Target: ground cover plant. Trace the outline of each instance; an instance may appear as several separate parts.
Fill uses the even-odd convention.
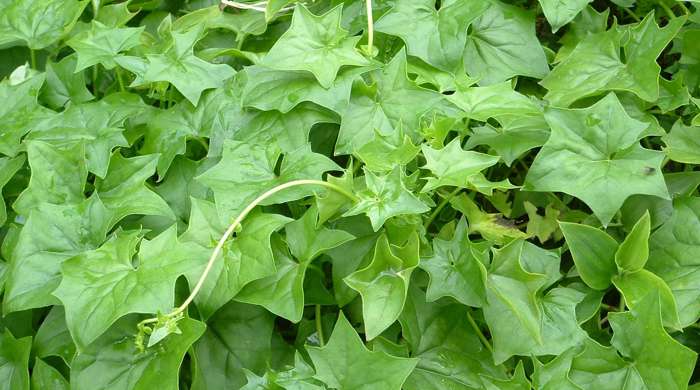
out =
[[[0,389],[378,389],[437,390],[700,389],[696,365],[700,334],[700,117],[700,2],[663,0],[401,0],[235,1],[201,0],[0,0],[0,254],[1,318],[0,325]]]

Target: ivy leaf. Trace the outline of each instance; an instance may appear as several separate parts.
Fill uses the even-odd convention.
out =
[[[482,376],[481,379],[485,389],[490,390],[528,390],[532,388],[530,383],[526,376],[524,369],[523,362],[519,361],[511,378],[509,379],[499,379]]]
[[[344,279],[345,283],[353,289],[359,292],[362,298],[366,339],[374,339],[398,319],[404,305],[412,271],[419,263],[419,244],[418,237],[415,233],[408,237],[408,242],[403,246],[392,246],[385,234],[380,237],[376,244],[372,261],[368,266],[351,274]]]
[[[575,196],[585,202],[604,225],[608,224],[627,198],[634,194],[652,195],[667,199],[669,195],[661,173],[662,154],[652,150],[642,148],[638,141],[647,125],[629,117],[613,93],[590,107],[583,109],[550,109],[544,114],[552,129],[552,135],[538,154],[526,176],[524,189],[534,191],[559,191]]]
[[[257,108],[261,110],[277,110],[286,114],[300,103],[306,101],[312,102],[341,114],[345,111],[349,100],[353,81],[357,79],[364,73],[368,72],[372,68],[366,67],[341,70],[329,88],[323,88],[312,75],[302,71],[285,71],[277,70],[258,65],[245,68],[245,73],[247,80],[242,95],[243,105]]]
[[[150,348],[143,352],[138,352],[132,338],[138,321],[133,315],[119,321],[97,340],[76,356],[71,366],[71,387],[77,390],[88,389],[109,389],[113,388],[146,389],[156,386],[165,389],[177,389],[180,366],[185,355],[194,342],[204,333],[206,326],[201,322],[187,318],[182,319],[178,324],[182,334],[173,334],[164,340],[155,348]],[[124,375],[124,367],[128,367],[129,375]]]
[[[661,303],[661,314],[664,325],[673,329],[682,329],[677,311],[677,306],[672,292],[667,284],[660,277],[649,271],[643,269],[635,272],[625,272],[613,278],[613,282],[624,298],[625,304],[633,311],[641,301],[642,302],[647,295],[653,295],[658,296]]]
[[[77,105],[72,105],[60,114],[50,119],[44,121],[29,134],[27,139],[44,141],[60,147],[77,147],[76,144],[83,144],[85,149],[84,156],[89,171],[102,178],[105,176],[113,149],[120,146],[124,147],[130,145],[123,134],[129,118],[137,117],[148,113],[148,109],[139,96],[126,93],[115,93],[107,96],[97,102],[93,102]]]
[[[488,253],[480,252],[478,248],[474,247],[469,239],[466,219],[461,218],[451,239],[447,241],[436,237],[433,241],[433,252],[431,256],[423,259],[419,265],[430,275],[430,282],[427,289],[426,296],[427,301],[435,301],[440,298],[448,296],[467,306],[482,307],[486,298],[486,267],[489,262]]]
[[[376,175],[369,170],[365,170],[365,181],[367,189],[359,194],[360,201],[343,215],[348,216],[366,214],[370,219],[374,231],[378,231],[387,219],[398,215],[419,214],[430,210],[425,204],[406,188],[404,174],[400,166],[396,166],[391,172],[381,176]]]
[[[562,27],[573,20],[579,12],[580,12],[593,0],[576,0],[568,2],[563,2],[556,0],[538,0],[547,19],[552,29],[552,32],[555,33]]]
[[[64,107],[68,104],[80,104],[92,100],[94,97],[86,87],[84,72],[74,72],[77,60],[75,55],[68,55],[55,64],[47,60],[46,67],[46,83],[41,92],[41,100],[45,102],[51,107],[55,109]]]
[[[465,193],[451,199],[450,204],[464,215],[469,222],[469,233],[478,233],[487,240],[499,243],[506,243],[515,239],[527,237],[527,234],[519,230],[512,221],[505,219],[501,214],[493,213],[486,213],[479,209],[480,208]]]
[[[278,185],[299,179],[320,179],[324,172],[340,169],[333,161],[323,155],[312,152],[309,144],[305,145],[284,155],[280,167],[279,174],[275,173],[275,166],[282,153],[278,147],[274,144],[263,146],[235,141],[227,141],[224,145],[223,156],[219,163],[205,172],[196,179],[208,186],[213,190],[217,208],[223,216],[235,216],[248,204],[258,196]],[[307,188],[292,188],[270,198],[265,204],[283,203],[301,198],[312,192]]]
[[[407,303],[399,319],[404,337],[409,342],[413,356],[418,358],[418,363],[404,385],[406,390],[440,390],[445,388],[464,389],[482,388],[481,375],[487,375],[492,378],[506,379],[504,367],[494,365],[491,353],[483,346],[474,332],[467,326],[469,313],[459,304],[444,299],[426,303],[426,296],[418,287],[410,286]]]
[[[303,315],[304,299],[304,280],[306,271],[310,263],[316,258],[323,253],[353,239],[351,234],[341,230],[329,229],[322,226],[317,226],[318,212],[315,207],[311,207],[301,218],[286,225],[285,228],[287,243],[293,259],[279,242],[273,246],[273,252],[275,256],[276,271],[275,275],[254,281],[248,285],[236,296],[237,300],[249,303],[260,304],[272,312],[296,323],[300,321]]]
[[[318,217],[318,212],[315,207],[311,207],[301,218],[286,225],[285,228],[287,242],[292,255],[302,263],[309,263],[323,253],[355,238],[353,235],[342,230],[330,229],[317,225]]]
[[[577,345],[586,337],[586,333],[578,326],[575,307],[584,297],[583,293],[573,289],[562,287],[553,288],[543,297],[537,293],[559,279],[558,270],[559,257],[552,253],[521,240],[517,240],[496,251],[488,273],[484,314],[492,334],[494,345],[494,359],[497,364],[516,354],[531,353],[538,355],[561,353],[570,347]],[[552,268],[555,274],[550,274],[549,268]]]
[[[71,386],[69,384],[60,372],[42,360],[37,358],[34,365],[31,378],[31,387],[38,389],[68,390]]]
[[[128,27],[122,28],[109,26],[97,21],[93,21],[88,29],[74,36],[65,43],[77,52],[77,63],[75,69],[76,72],[97,64],[101,64],[107,69],[112,69],[118,65],[114,59],[121,53],[126,51],[140,44],[140,37],[143,32],[145,27]]]
[[[650,218],[648,210],[638,221],[619,246],[615,254],[615,262],[618,268],[622,272],[634,272],[643,268],[648,258],[649,250],[648,242],[650,233]]]
[[[60,283],[60,266],[62,262],[82,252],[96,248],[103,242],[110,227],[109,223],[111,216],[98,197],[94,195],[80,203],[56,205],[42,202],[30,211],[15,244],[9,266],[3,302],[3,312],[8,313],[31,308],[42,307],[58,303],[58,300],[50,294]]]
[[[439,69],[449,72],[454,72],[462,66],[462,58],[467,39],[467,28],[471,22],[482,14],[489,6],[489,2],[479,1],[451,0],[440,4],[438,11],[433,0],[400,0],[395,2],[393,8],[377,21],[375,27],[377,31],[400,37],[406,44],[408,54],[420,58],[429,64]],[[411,20],[410,24],[405,22]]]
[[[354,153],[364,162],[368,169],[377,172],[384,172],[391,171],[396,165],[405,165],[412,161],[420,151],[420,147],[414,145],[409,137],[401,131],[397,134],[383,135],[376,131],[374,139],[364,145]]]
[[[391,390],[399,390],[408,376],[416,365],[417,359],[400,358],[389,355],[384,352],[370,351],[365,347],[352,326],[341,311],[328,343],[323,347],[306,346],[306,348],[316,369],[316,376],[330,387],[352,390],[365,388],[367,383],[371,383],[384,389]],[[353,361],[351,365],[343,362]]]
[[[214,312],[232,299],[244,286],[253,281],[274,275],[276,271],[275,262],[270,244],[270,236],[291,220],[279,214],[268,214],[253,212],[246,218],[236,239],[225,245],[222,251],[222,257],[216,260],[211,271],[216,277],[207,279],[194,302],[204,318],[210,317]],[[189,228],[182,237],[183,242],[195,242],[203,249],[205,255],[202,260],[208,258],[226,228],[220,221],[215,206],[208,202],[199,200],[193,200]],[[186,276],[193,286],[204,271],[200,266],[189,270]]]
[[[472,134],[466,141],[465,148],[470,149],[478,145],[487,145],[493,148],[502,157],[506,164],[510,165],[513,161],[532,148],[543,145],[549,136],[549,127],[544,119],[543,110],[540,103],[514,90],[510,81],[491,85],[479,87],[459,88],[453,95],[447,96],[449,100],[462,110],[468,118],[483,122],[487,122],[491,118],[495,119],[502,127],[495,127],[488,124],[471,128]]]
[[[700,164],[700,152],[697,151],[700,146],[698,142],[697,133],[700,133],[700,128],[693,126],[686,126],[680,120],[675,122],[670,132],[662,137],[665,146],[664,151],[671,160],[687,164]]]
[[[197,265],[197,260],[207,256],[197,245],[178,243],[175,229],[171,228],[150,241],[144,241],[141,246],[136,267],[132,258],[138,245],[140,232],[125,232],[114,235],[100,248],[79,255],[63,263],[61,267],[62,281],[53,294],[59,298],[66,308],[66,320],[72,336],[79,348],[84,348],[108,329],[117,320],[128,313],[167,313],[174,303],[174,287],[176,279]]]
[[[375,131],[384,136],[397,133],[401,127],[413,141],[418,141],[419,119],[435,108],[442,99],[442,95],[434,91],[419,87],[407,77],[407,69],[406,54],[404,50],[400,50],[389,63],[381,69],[369,73],[374,83],[369,86],[360,81],[356,82],[353,87],[349,104],[343,115],[343,119],[335,148],[335,154],[351,154],[373,139]]]
[[[289,253],[282,240],[273,236],[271,244],[276,270],[274,274],[253,281],[246,285],[235,297],[236,301],[259,305],[271,312],[294,323],[298,323],[302,319],[305,299],[304,283],[308,264],[296,261]]]
[[[148,83],[163,82],[169,82],[190,102],[196,107],[198,103],[203,90],[221,87],[225,80],[234,76],[235,72],[230,66],[223,64],[213,64],[203,60],[193,54],[193,48],[199,37],[200,29],[193,29],[186,32],[172,31],[173,46],[167,52],[160,54],[150,54],[146,56],[145,62],[131,62],[128,57],[118,57],[114,60],[120,65],[136,74],[136,78],[130,86],[137,87]]]
[[[0,134],[0,153],[12,157],[16,156],[20,151],[20,144],[22,137],[30,131],[32,127],[43,120],[51,117],[53,112],[38,104],[37,99],[41,88],[45,80],[45,76],[38,75],[16,84],[11,84],[9,80],[0,81],[0,99],[7,103],[0,106],[0,126],[3,130]]]
[[[517,7],[497,2],[492,2],[483,14],[473,21],[470,26],[471,30],[464,55],[464,65],[468,74],[472,77],[479,79],[482,85],[494,84],[518,75],[541,78],[548,74],[549,70],[544,51],[535,34],[535,25],[533,15]]]
[[[605,347],[590,339],[586,339],[581,347],[573,348],[560,355],[545,365],[535,359],[535,371],[533,375],[533,383],[537,389],[557,389],[576,390],[590,386],[597,389],[612,390],[631,388],[647,388],[633,365],[626,361],[617,353],[613,347]]]
[[[112,212],[114,224],[127,215],[137,214],[146,215],[157,215],[167,217],[174,220],[175,216],[166,202],[146,185],[145,181],[155,173],[157,159],[157,155],[148,155],[126,158],[116,151],[111,157],[108,170],[104,179],[96,179],[95,188],[106,208]]]
[[[633,361],[638,374],[647,388],[670,389],[685,389],[695,366],[698,354],[674,340],[665,331],[661,322],[660,303],[657,294],[651,293],[630,312],[609,314],[609,321],[613,331],[613,337],[611,343],[623,356]]]
[[[69,33],[77,21],[83,10],[89,2],[88,0],[75,1],[49,0],[44,2],[18,1],[3,1],[0,5],[0,47],[7,47],[22,44],[33,50],[43,49],[51,45]]]
[[[263,59],[262,64],[271,68],[279,70],[298,70],[311,72],[324,88],[330,88],[341,66],[363,66],[371,63],[358,53],[354,47],[361,37],[349,37],[348,32],[340,27],[342,11],[342,6],[338,6],[319,16],[313,15],[304,5],[297,5],[294,11],[291,26],[276,42]]]
[[[651,235],[649,245],[650,253],[647,268],[665,281],[673,294],[678,307],[681,326],[685,327],[696,322],[700,315],[700,306],[698,299],[700,295],[700,289],[696,288],[698,271],[700,264],[696,256],[700,247],[700,241],[696,239],[696,235],[700,228],[700,203],[697,197],[684,197],[674,201],[672,215],[662,226]]]
[[[650,13],[641,22],[631,26],[615,27],[610,30],[589,36],[580,42],[567,58],[557,65],[548,76],[541,81],[542,85],[549,90],[545,97],[555,105],[565,107],[581,98],[594,95],[606,90],[616,90],[631,91],[642,99],[652,102],[659,98],[659,76],[660,68],[656,61],[662,51],[677,33],[685,21],[685,17],[674,18],[662,29],[655,22],[654,14]],[[623,52],[624,58],[620,57]]]
[[[193,358],[196,362],[192,387],[193,390],[200,390],[214,388],[239,388],[245,384],[244,369],[260,373],[266,370],[268,361],[271,356],[271,338],[273,334],[274,317],[264,309],[256,306],[231,302],[220,309],[207,323],[207,329],[199,340],[193,346]],[[245,344],[240,342],[246,340]]]
[[[4,373],[5,382],[0,386],[4,389],[11,390],[29,390],[30,386],[28,365],[32,343],[31,337],[15,338],[8,329],[4,329],[0,338],[0,372]]]
[[[22,155],[19,155],[13,158],[4,157],[0,158],[0,191],[24,165],[26,157]],[[0,226],[4,225],[7,219],[7,213],[4,198],[0,198]]]
[[[481,171],[496,164],[501,159],[497,156],[493,156],[473,151],[464,151],[460,144],[460,139],[456,138],[442,149],[437,150],[425,145],[422,146],[422,151],[426,161],[424,168],[430,170],[435,177],[430,177],[426,178],[427,184],[423,187],[422,192],[426,192],[442,186],[452,186],[466,188],[472,177]]]
[[[590,226],[572,223],[563,222],[559,222],[559,226],[564,236],[578,273],[582,280],[590,287],[597,290],[605,290],[610,286],[612,277],[617,274],[617,269],[615,261],[616,252],[619,245],[617,241],[606,233],[596,228]]]

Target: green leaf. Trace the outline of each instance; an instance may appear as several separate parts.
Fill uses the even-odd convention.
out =
[[[345,283],[353,289],[359,292],[362,298],[363,316],[366,337],[370,340],[376,337],[397,320],[404,306],[412,271],[419,263],[419,244],[418,235],[414,233],[403,246],[393,246],[385,235],[380,236],[376,244],[372,261],[368,266],[353,273],[344,279]]]
[[[553,281],[537,263],[550,256],[548,262],[557,266],[554,272],[558,272],[558,257],[542,249],[518,239],[496,251],[489,271],[486,284],[487,298],[484,307],[484,314],[493,338],[494,350],[494,360],[498,365],[513,355],[531,353],[535,355],[558,354],[573,346],[580,344],[587,335],[578,325],[575,309],[577,304],[584,298],[584,294],[573,289],[560,287],[552,289],[544,297],[537,293],[558,279],[558,274]]]
[[[689,164],[700,164],[700,156],[698,138],[696,133],[700,133],[700,128],[693,126],[686,126],[680,120],[675,122],[670,132],[662,137],[665,146],[664,151],[671,160]]]
[[[545,116],[552,129],[550,138],[538,154],[526,177],[524,189],[534,191],[559,191],[575,196],[588,205],[603,224],[607,225],[628,197],[634,194],[654,195],[663,198],[669,197],[661,172],[662,153],[642,148],[638,141],[647,125],[629,117],[614,94],[609,94],[591,107],[583,109],[548,109]]]
[[[577,0],[566,2],[555,0],[538,0],[547,19],[552,29],[552,32],[555,33],[562,27],[573,20],[579,12],[580,12],[593,0]]]
[[[31,337],[25,337],[17,339],[12,335],[8,329],[5,329],[0,337],[0,373],[4,379],[0,385],[0,389],[7,390],[29,390],[29,373],[28,369],[29,359],[32,343]]]
[[[318,212],[315,207],[311,207],[301,218],[286,225],[285,228],[287,242],[292,255],[301,262],[305,263],[309,263],[323,253],[355,238],[353,235],[342,230],[329,229],[322,226],[317,226]]]
[[[422,201],[406,188],[405,179],[405,174],[400,166],[396,166],[392,171],[382,176],[376,175],[369,170],[365,170],[365,181],[367,188],[358,194],[360,199],[353,207],[344,214],[346,216],[365,214],[369,217],[374,231],[378,231],[389,218],[400,215],[420,214],[428,211],[429,209]]]
[[[613,278],[613,282],[622,295],[627,306],[634,310],[639,303],[642,302],[647,295],[657,295],[661,302],[661,313],[664,325],[674,329],[682,329],[680,324],[675,301],[672,292],[667,284],[660,277],[649,271],[642,269],[636,272],[622,274]]]
[[[524,369],[523,362],[519,361],[511,378],[507,380],[491,378],[483,375],[481,378],[485,389],[490,390],[527,390],[531,389],[531,385],[526,376]]]
[[[137,390],[144,390],[156,387],[169,390],[176,390],[178,386],[178,375],[183,358],[190,347],[205,332],[205,325],[201,322],[188,318],[182,319],[179,323],[181,334],[172,335],[158,344],[157,348],[150,348],[143,352],[137,351],[133,338],[137,323],[137,318],[130,316],[119,321],[106,333],[79,354],[74,360],[71,366],[71,388],[76,390],[125,388]],[[128,370],[129,375],[124,375],[124,369]]]
[[[37,358],[34,365],[31,378],[31,388],[34,389],[68,390],[70,387],[68,381],[64,378],[60,372],[40,359]]]
[[[365,165],[369,170],[377,172],[384,172],[391,171],[396,165],[405,165],[413,160],[420,150],[420,147],[413,144],[409,136],[403,134],[403,131],[399,131],[398,134],[383,135],[379,132],[375,132],[374,139],[366,143],[354,153]]]
[[[622,272],[634,272],[643,268],[648,258],[649,252],[650,218],[648,210],[637,222],[621,244],[619,246],[615,254],[615,262],[618,268]]]
[[[63,261],[87,250],[95,249],[101,245],[109,228],[110,214],[96,195],[79,203],[55,205],[47,203],[39,204],[28,213],[27,219],[18,237],[10,260],[3,302],[3,312],[8,313],[20,310],[57,304],[58,300],[50,294],[60,283],[60,266]]]
[[[65,43],[76,51],[77,57],[76,72],[97,64],[101,64],[107,69],[112,69],[118,65],[114,60],[119,54],[137,46],[140,44],[140,37],[144,30],[144,27],[130,27],[122,28],[109,26],[97,21],[93,21],[90,26],[90,29],[82,32],[73,37]]]
[[[349,100],[353,81],[371,69],[366,67],[341,70],[329,88],[323,88],[312,75],[302,71],[289,71],[277,70],[258,65],[248,67],[244,69],[247,79],[242,95],[243,105],[257,108],[261,110],[277,110],[286,114],[300,103],[306,101],[310,101],[334,111],[340,114],[344,112]]]
[[[22,137],[30,131],[33,126],[52,116],[53,112],[38,104],[37,99],[41,88],[45,80],[44,75],[38,75],[13,85],[9,80],[0,81],[0,100],[7,102],[0,107],[0,126],[3,130],[0,134],[0,153],[12,157],[16,156],[21,151],[20,144]]]
[[[61,148],[76,147],[83,143],[85,152],[80,154],[86,161],[87,169],[99,177],[103,178],[107,172],[110,158],[115,147],[127,147],[129,143],[124,135],[124,129],[127,125],[128,118],[135,118],[147,114],[149,107],[145,105],[139,96],[127,93],[116,93],[107,96],[97,102],[93,102],[77,105],[72,105],[60,114],[48,120],[43,121],[40,126],[35,127],[27,138],[31,140],[40,140]],[[73,160],[79,157],[73,156]]]
[[[382,69],[370,72],[369,76],[375,82],[369,86],[363,82],[359,81],[354,84],[347,109],[344,113],[335,149],[335,155],[353,153],[372,140],[376,132],[384,136],[394,135],[402,129],[414,142],[418,141],[418,133],[420,118],[434,109],[443,98],[441,94],[418,86],[408,78],[406,55],[405,50],[401,50]]]
[[[399,390],[408,376],[417,364],[417,359],[400,358],[389,355],[384,352],[370,351],[365,347],[352,326],[341,312],[327,345],[321,348],[310,346],[306,347],[316,369],[316,376],[330,387],[352,390],[366,388],[368,383],[389,390]],[[352,361],[353,365],[345,363]]]
[[[471,22],[482,14],[489,6],[488,2],[480,1],[451,0],[440,4],[438,11],[433,0],[400,0],[395,2],[392,9],[381,17],[375,24],[376,31],[400,37],[406,44],[408,54],[420,58],[429,64],[439,69],[449,72],[454,72],[462,67],[462,58],[467,39],[467,28]]]
[[[636,308],[629,312],[609,314],[609,321],[614,333],[611,343],[624,357],[631,360],[647,388],[654,389],[685,389],[695,366],[698,354],[676,341],[667,334],[662,325],[659,299],[656,294],[650,293],[638,304]]]
[[[28,46],[31,50],[37,50],[45,48],[51,45],[68,34],[89,2],[88,0],[74,1],[48,0],[43,2],[21,1],[3,1],[0,5],[0,47],[8,47],[20,44]]]
[[[33,350],[38,358],[58,357],[64,361],[67,365],[71,362],[76,352],[76,348],[66,324],[64,307],[56,305],[52,308],[44,319],[34,338]]]
[[[480,210],[476,203],[465,194],[458,195],[450,200],[450,204],[464,215],[469,223],[469,233],[478,233],[487,240],[498,243],[506,243],[514,239],[523,238],[527,237],[527,234],[519,230],[512,221],[505,219],[501,214],[493,213],[487,213]]]
[[[95,190],[99,195],[107,209],[113,213],[112,221],[116,223],[127,215],[139,214],[144,215],[157,215],[175,219],[173,212],[165,201],[148,187],[144,182],[156,172],[157,155],[148,155],[124,158],[118,151],[111,156],[108,170],[104,179],[95,179]]]
[[[618,242],[603,231],[590,226],[565,222],[559,222],[559,226],[564,236],[578,273],[582,280],[590,287],[597,290],[605,290],[610,286],[612,277],[618,273],[615,261],[615,256],[619,246]]]
[[[545,97],[555,105],[565,107],[581,98],[594,95],[607,90],[631,91],[644,100],[652,102],[659,98],[659,76],[660,68],[656,61],[662,51],[677,33],[685,21],[685,17],[674,18],[664,28],[660,28],[655,22],[653,13],[649,13],[641,22],[634,25],[616,26],[609,30],[588,36],[581,41],[566,59],[560,63],[540,83],[549,90]]]
[[[226,244],[223,248],[221,257],[216,259],[211,271],[211,276],[205,282],[195,300],[198,310],[204,318],[208,318],[229,301],[247,284],[253,281],[274,275],[276,271],[275,261],[270,244],[270,236],[291,220],[281,215],[253,212],[244,221],[236,238]],[[196,243],[201,249],[204,256],[201,260],[208,258],[227,227],[221,223],[215,207],[209,202],[193,199],[189,228],[182,236],[182,241]],[[197,282],[203,271],[203,267],[190,268],[186,276],[192,286]]]
[[[197,177],[197,180],[211,188],[214,193],[217,207],[224,220],[236,216],[243,208],[257,197],[270,189],[293,180],[304,179],[321,179],[323,172],[340,169],[335,163],[324,155],[312,152],[309,144],[284,154],[278,175],[275,171],[275,166],[282,153],[276,144],[265,146],[235,141],[227,141],[224,145],[223,155],[219,163]],[[263,204],[283,203],[301,198],[311,194],[310,186],[287,189],[267,200]]]
[[[504,4],[500,2],[491,2],[485,12],[471,23],[464,59],[464,65],[468,74],[472,77],[478,78],[483,85],[494,84],[511,78],[517,75],[540,78],[545,76],[549,72],[549,68],[544,51],[535,34],[534,16],[530,13],[514,6]]]
[[[466,188],[472,177],[481,171],[496,164],[501,159],[497,156],[486,155],[482,153],[471,151],[464,151],[460,145],[460,141],[457,137],[442,149],[437,150],[423,144],[422,151],[426,161],[424,168],[430,170],[435,177],[430,177],[426,178],[427,184],[423,187],[422,192],[426,192],[442,186],[452,186]]]
[[[163,54],[148,54],[146,60],[141,62],[131,62],[128,57],[115,57],[117,64],[136,74],[136,78],[130,86],[135,87],[150,83],[163,82],[169,82],[190,102],[196,106],[203,91],[207,89],[221,87],[226,79],[233,77],[235,72],[231,67],[225,64],[213,64],[203,60],[193,54],[193,48],[199,38],[200,32],[198,28],[183,33],[172,31],[173,46]]]
[[[675,199],[671,217],[657,230],[651,235],[649,245],[650,253],[647,268],[663,279],[671,290],[675,298],[681,325],[685,327],[696,322],[700,315],[700,289],[696,288],[700,263],[697,259],[700,248],[700,242],[697,238],[700,231],[700,198],[686,198]]]
[[[535,360],[535,371],[533,375],[533,382],[535,389],[554,389],[577,390],[588,387],[604,390],[631,389],[647,389],[633,364],[626,361],[611,347],[605,347],[590,339],[586,339],[582,347],[570,349],[545,365]]]
[[[197,390],[216,388],[239,388],[245,384],[244,369],[259,373],[265,371],[268,360],[271,355],[271,338],[273,333],[274,317],[263,309],[252,305],[248,305],[232,302],[220,309],[207,323],[207,329],[199,340],[194,344],[192,357],[195,362],[195,368],[192,389]]]
[[[61,108],[69,104],[80,104],[92,100],[94,97],[86,87],[85,82],[84,72],[74,72],[77,60],[75,55],[70,55],[53,64],[50,60],[46,64],[46,83],[41,92],[41,100],[53,108]]]
[[[413,285],[409,290],[409,297],[399,320],[401,324],[403,337],[409,342],[413,356],[418,358],[418,363],[404,385],[406,390],[441,390],[446,388],[464,390],[481,388],[482,384],[481,379],[484,374],[492,378],[505,379],[505,367],[494,365],[492,355],[481,343],[472,329],[467,326],[469,313],[462,305],[445,300],[440,300],[428,303],[424,293]]]
[[[311,207],[301,218],[286,225],[285,229],[288,248],[294,257],[292,258],[279,241],[273,241],[273,252],[275,256],[276,273],[271,276],[254,281],[248,285],[236,296],[236,300],[262,305],[270,311],[295,323],[300,321],[303,315],[304,299],[304,280],[306,271],[310,263],[316,258],[323,253],[353,239],[351,234],[341,230],[329,229],[322,226],[317,226],[318,212],[315,207]]]
[[[263,59],[262,65],[279,70],[298,70],[311,72],[324,88],[330,88],[341,66],[369,66],[370,62],[358,53],[355,47],[360,37],[349,37],[348,32],[340,27],[342,6],[338,6],[319,16],[313,15],[304,5],[297,5],[294,12],[290,28],[281,36]]]
[[[175,229],[171,228],[150,241],[142,242],[138,254],[138,264],[134,264],[133,256],[136,252],[140,232],[119,232],[113,236],[100,248],[82,254],[64,262],[61,267],[62,281],[53,294],[59,298],[66,308],[66,320],[72,336],[79,348],[84,348],[106,331],[115,321],[129,313],[168,313],[174,304],[174,287],[176,279],[201,263],[202,258],[206,258],[206,252],[196,245],[177,242]]]
[[[425,298],[429,301],[435,301],[440,298],[448,296],[467,306],[479,307],[483,306],[486,296],[485,288],[486,282],[486,267],[488,263],[488,253],[484,253],[472,245],[469,239],[466,219],[461,218],[451,239],[447,241],[436,237],[433,241],[433,251],[432,255],[422,260],[419,266],[429,274],[430,278]]]
[[[19,155],[13,158],[5,157],[0,157],[0,190],[2,190],[13,177],[24,165],[26,157],[22,155]],[[0,226],[4,225],[7,219],[7,213],[4,198],[0,198]]]

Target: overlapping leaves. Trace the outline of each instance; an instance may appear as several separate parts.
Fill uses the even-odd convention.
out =
[[[390,389],[425,390],[568,389],[685,389],[696,380],[700,286],[700,205],[698,198],[700,60],[698,2],[431,0],[317,2],[139,1],[50,1],[0,0],[0,235],[0,284],[3,314],[0,324],[0,388],[20,389]],[[244,213],[241,225],[228,225]]]

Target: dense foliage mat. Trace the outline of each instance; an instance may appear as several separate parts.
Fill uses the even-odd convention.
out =
[[[700,2],[664,0],[345,0],[236,2],[227,0],[0,0],[0,211],[2,318],[0,325],[0,389],[119,389],[566,390],[673,390],[700,387],[696,363],[700,342],[700,109],[700,27]]]

